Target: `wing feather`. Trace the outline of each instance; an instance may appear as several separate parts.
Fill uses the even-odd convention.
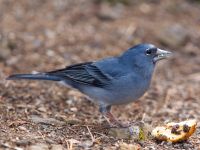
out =
[[[99,87],[102,87],[108,85],[111,81],[111,77],[108,75],[104,73],[92,62],[85,62],[87,63],[82,63],[66,67],[66,68],[49,72],[47,72],[47,74],[57,76],[68,79],[73,80],[73,81],[78,83],[83,84]]]

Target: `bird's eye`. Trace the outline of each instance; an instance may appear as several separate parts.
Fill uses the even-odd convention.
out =
[[[151,55],[152,52],[151,49],[147,49],[146,51],[146,55]]]
[[[150,48],[146,50],[145,54],[148,55],[152,55],[156,54],[157,50],[157,48],[153,48],[155,47],[151,48]]]

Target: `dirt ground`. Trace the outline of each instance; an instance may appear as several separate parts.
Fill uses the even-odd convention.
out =
[[[47,71],[64,67],[64,66],[85,61],[97,60],[102,58],[119,54],[131,46],[138,43],[144,42],[154,44],[161,48],[173,51],[173,57],[158,64],[151,86],[147,94],[146,94],[136,102],[126,105],[113,107],[113,114],[122,121],[144,120],[148,123],[155,125],[162,124],[166,121],[178,121],[195,118],[200,121],[200,16],[200,5],[199,1],[191,0],[163,1],[156,0],[142,1],[136,0],[130,1],[126,0],[121,3],[117,3],[113,0],[106,0],[102,1],[98,0],[32,0],[0,0],[0,120],[0,149],[13,149],[17,150],[24,149],[38,150],[52,149],[56,150],[61,149],[122,149],[119,144],[123,142],[129,144],[137,145],[143,149],[149,150],[166,149],[172,150],[177,149],[200,149],[200,129],[199,124],[194,135],[187,141],[175,144],[164,142],[157,142],[153,140],[142,141],[126,140],[118,139],[108,135],[107,129],[103,128],[105,121],[100,115],[97,106],[89,101],[86,97],[71,89],[66,88],[53,82],[33,81],[6,81],[5,78],[12,73],[27,73],[35,71]]]

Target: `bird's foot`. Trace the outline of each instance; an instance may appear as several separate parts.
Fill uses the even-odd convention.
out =
[[[126,128],[130,127],[130,124],[128,123],[123,123],[119,121],[115,121],[117,122],[109,122],[110,129],[111,128]]]
[[[130,124],[126,123],[123,123],[119,121],[116,119],[115,118],[110,112],[107,112],[104,116],[108,123],[109,123],[109,127],[114,128],[126,128],[130,127]]]

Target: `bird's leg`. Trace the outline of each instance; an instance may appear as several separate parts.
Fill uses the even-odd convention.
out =
[[[107,121],[111,127],[127,127],[130,125],[124,124],[122,123],[115,118],[110,111],[111,111],[111,106],[110,105],[108,106],[100,106],[99,110]]]

